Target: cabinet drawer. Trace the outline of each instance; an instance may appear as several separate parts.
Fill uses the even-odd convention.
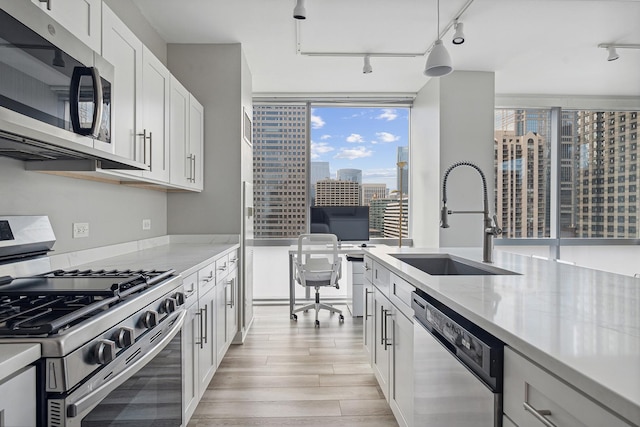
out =
[[[363,263],[364,277],[364,278],[370,282],[373,283],[373,261],[370,257],[366,256],[365,255]]]
[[[232,271],[238,267],[239,259],[238,253],[238,249],[235,249],[228,254],[228,261],[229,271]]]
[[[225,254],[215,260],[215,270],[217,277],[217,281],[226,276],[230,272],[229,254]]]
[[[546,425],[566,426],[586,426],[631,427],[627,423],[560,380],[509,348],[505,347],[504,352],[504,413],[516,424],[520,427],[542,427]],[[550,424],[545,424],[545,418]]]
[[[394,274],[391,274],[390,282],[391,282],[389,291],[391,302],[395,304],[400,311],[410,318],[413,316],[413,310],[411,306],[411,294],[415,289],[415,287],[403,279]]]
[[[389,292],[391,277],[390,271],[377,262],[373,262],[373,283],[385,296],[389,297]]]
[[[211,289],[212,289],[216,282],[216,276],[215,263],[211,263],[198,271],[198,290],[199,296],[203,296]]]
[[[193,303],[197,302],[198,296],[198,274],[199,273],[195,272],[183,279],[183,285],[185,297],[185,305],[188,307]]]

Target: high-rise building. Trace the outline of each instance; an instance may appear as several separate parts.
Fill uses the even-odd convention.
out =
[[[357,182],[333,180],[321,180],[316,183],[316,206],[359,206],[361,198],[360,186]]]
[[[577,163],[575,180],[577,201],[576,232],[579,237],[638,238],[638,169],[639,165],[637,132],[638,112],[608,112],[578,111],[577,116],[576,143]]]
[[[308,156],[308,135],[307,122],[308,110],[306,105],[261,105],[257,104],[253,106],[254,156],[254,201],[255,205],[254,234],[256,238],[293,238],[306,231],[307,211],[307,169],[306,160]]]
[[[545,154],[546,140],[542,136],[530,131],[523,135],[519,135],[513,131],[495,131],[496,155],[496,206],[499,223],[505,237],[546,237],[546,200],[545,196],[547,164]]]
[[[365,183],[361,185],[362,200],[360,204],[363,206],[367,206],[373,198],[381,199],[386,198],[387,192],[386,184]]]
[[[402,218],[400,218],[400,199],[394,199],[390,200],[385,209],[384,217],[383,236],[389,238],[398,238],[400,229],[402,230],[402,236],[404,237],[408,236],[408,199],[405,197],[402,198]]]
[[[361,185],[362,181],[362,170],[358,169],[339,169],[337,172],[337,180],[342,181],[348,181],[355,182]]]
[[[397,184],[396,188],[401,190],[403,194],[408,195],[409,178],[409,157],[408,146],[401,146],[397,148],[397,163],[401,162],[405,162],[406,164],[402,169],[397,166]],[[402,176],[402,186],[401,183],[401,178]]]
[[[369,219],[370,237],[384,237],[385,210],[388,204],[392,202],[396,202],[398,200],[384,197],[382,198],[371,198],[369,205]]]
[[[330,166],[329,162],[322,162],[314,161],[310,163],[310,202],[311,206],[315,205],[315,185],[317,181],[331,178],[330,173]]]

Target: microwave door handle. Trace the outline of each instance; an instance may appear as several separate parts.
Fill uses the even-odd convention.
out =
[[[97,137],[99,132],[102,118],[102,107],[103,95],[100,76],[96,67],[74,67],[70,85],[70,115],[73,131],[80,135]],[[83,76],[90,76],[92,79],[94,105],[92,125],[90,129],[81,127],[80,120],[80,111],[79,107],[80,97],[80,85]]]
[[[94,102],[93,123],[91,130],[91,135],[95,138],[97,138],[99,134],[102,121],[104,94],[103,94],[101,78],[97,67],[89,67],[93,83]]]
[[[66,411],[69,418],[80,416],[91,410],[101,402],[106,396],[125,382],[140,370],[161,352],[178,333],[182,328],[186,314],[186,310],[180,310],[175,312],[169,317],[165,321],[169,322],[176,318],[170,330],[163,339],[153,345],[153,347],[145,349],[146,353],[141,356],[138,360],[134,362],[126,369],[115,376],[108,382],[93,390],[67,406]],[[108,368],[107,364],[104,368]]]

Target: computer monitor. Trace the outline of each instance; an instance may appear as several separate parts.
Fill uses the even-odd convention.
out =
[[[369,206],[314,206],[310,208],[310,233],[326,233],[335,234],[339,241],[366,242],[369,240]]]

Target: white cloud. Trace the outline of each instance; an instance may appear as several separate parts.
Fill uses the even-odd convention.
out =
[[[383,109],[381,114],[376,117],[376,119],[391,121],[397,119],[398,115],[395,109]]]
[[[311,141],[311,156],[310,154],[311,159],[315,159],[320,158],[321,155],[334,151],[333,147],[324,142],[318,143]]]
[[[360,143],[364,142],[364,140],[362,136],[358,134],[352,134],[346,138],[346,141],[352,143]]]
[[[324,135],[323,135],[319,138],[322,140],[326,140],[331,138],[333,136],[326,134]]]
[[[316,115],[315,115],[312,110],[310,121],[311,121],[311,125],[313,129],[318,129],[322,128],[325,124],[325,122],[320,116]]]
[[[386,143],[399,141],[400,137],[387,132],[377,132],[376,134],[377,138],[377,142]]]
[[[373,152],[374,151],[368,150],[363,146],[358,147],[350,148],[341,148],[339,152],[333,158],[339,158],[352,160],[360,158],[368,157],[372,156]]]
[[[365,178],[372,182],[376,179],[385,178],[396,178],[397,172],[395,168],[384,168],[382,169],[371,169],[363,171],[363,181]]]

